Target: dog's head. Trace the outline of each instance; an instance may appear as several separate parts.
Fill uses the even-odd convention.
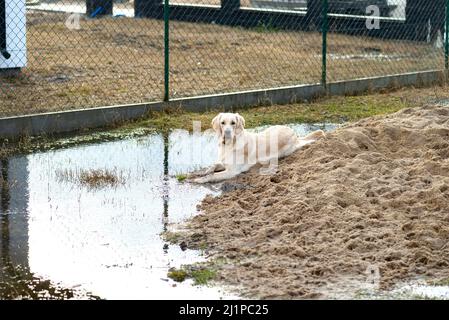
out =
[[[212,121],[212,127],[220,137],[220,141],[224,144],[229,142],[233,142],[235,137],[242,133],[244,131],[245,121],[243,117],[237,113],[219,113]]]

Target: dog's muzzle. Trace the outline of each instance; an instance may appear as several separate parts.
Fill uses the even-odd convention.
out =
[[[227,139],[231,139],[232,137],[232,130],[225,130],[224,133],[224,138]]]
[[[232,131],[230,130],[226,130],[225,132],[224,130],[223,140],[223,144],[226,144],[226,141],[228,141],[232,140]]]

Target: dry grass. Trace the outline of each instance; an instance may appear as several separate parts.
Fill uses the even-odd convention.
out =
[[[68,14],[40,13],[28,13],[28,66],[21,77],[0,79],[0,116],[15,115],[128,103],[135,103],[161,100],[163,93],[163,22],[149,19],[111,18],[81,20],[81,30],[69,30],[64,23]],[[246,29],[207,24],[178,22],[172,21],[171,26],[171,96],[176,97],[264,88],[305,83],[318,83],[321,75],[321,36],[317,33],[277,31],[266,28]],[[412,43],[363,38],[331,34],[329,40],[329,51],[328,72],[330,80],[337,80],[441,68],[443,56],[431,47]],[[378,51],[384,56],[368,56]]]
[[[124,185],[126,182],[126,180],[123,173],[118,172],[105,169],[101,169],[85,170],[83,169],[74,171],[74,170],[65,169],[65,170],[56,172],[56,175],[59,181],[64,182],[69,182],[78,184],[82,186],[85,186],[91,189],[99,189],[107,187],[116,187],[120,185]]]

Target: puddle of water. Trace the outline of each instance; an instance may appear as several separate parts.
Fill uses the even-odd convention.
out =
[[[212,164],[216,156],[216,145],[215,136],[211,134],[190,134],[185,131],[175,131],[168,135],[152,134],[119,140],[80,145],[67,148],[16,156],[1,160],[0,190],[1,194],[0,219],[0,297],[67,298],[146,299],[202,299],[236,298],[219,288],[192,286],[191,282],[176,283],[166,277],[169,268],[205,260],[199,251],[182,250],[179,246],[164,242],[160,234],[174,224],[184,221],[196,213],[196,205],[208,194],[218,193],[204,186],[178,182],[174,175],[191,171]],[[77,172],[99,169],[117,172],[125,182],[116,186],[93,189],[70,179],[61,179],[61,172]],[[336,125],[290,125],[301,136],[317,129],[334,130]]]
[[[349,276],[334,283],[330,283],[320,288],[320,291],[326,299],[339,300],[425,300],[430,299],[445,300],[449,300],[449,286],[441,285],[430,285],[431,282],[424,279],[416,279],[405,282],[398,283],[392,288],[388,290],[381,290],[366,278],[359,276]]]
[[[449,99],[437,99],[437,100],[433,102],[436,104],[437,104],[447,107],[449,107]]]
[[[423,280],[419,281],[411,281],[406,283],[399,284],[389,291],[361,290],[355,298],[359,299],[368,300],[434,300],[432,299],[441,300],[449,300],[449,286],[437,286],[429,285],[426,281]],[[349,299],[353,299],[352,295]],[[349,297],[345,296],[343,297],[347,298]]]
[[[449,300],[449,286],[432,286],[425,284],[421,284],[418,283],[414,284],[409,284],[402,287],[393,291],[391,294],[408,298],[433,299],[444,300]]]

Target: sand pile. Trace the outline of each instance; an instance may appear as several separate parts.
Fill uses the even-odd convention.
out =
[[[263,298],[307,298],[324,297],[328,289],[355,282],[365,283],[367,268],[378,267],[380,271],[380,286],[385,289],[399,281],[419,277],[449,277],[449,107],[430,106],[421,108],[407,109],[389,116],[367,119],[345,127],[280,162],[279,172],[273,176],[261,176],[256,171],[243,175],[235,181],[247,187],[225,193],[217,198],[207,197],[201,205],[202,213],[189,221],[187,242],[190,247],[206,242],[210,247],[212,257],[226,257],[230,263],[223,265],[220,273],[223,281],[241,286],[245,295]]]

